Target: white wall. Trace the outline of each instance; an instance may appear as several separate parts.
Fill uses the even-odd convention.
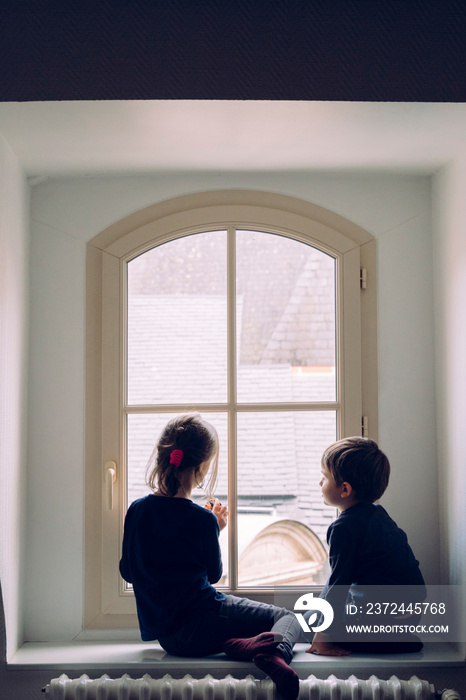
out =
[[[291,173],[164,173],[142,177],[87,178],[51,180],[35,187],[32,194],[31,253],[31,351],[29,421],[29,502],[26,614],[26,639],[70,639],[81,630],[83,589],[84,359],[85,243],[108,225],[134,211],[170,197],[208,189],[240,188],[266,190],[299,197],[333,210],[369,231],[378,239],[379,371],[379,442],[392,461],[393,475],[384,503],[408,535],[428,581],[439,582],[439,552],[435,410],[432,252],[430,216],[430,180],[420,177]]]
[[[2,585],[6,620],[7,654],[11,655],[22,640],[23,625],[22,610],[24,571],[24,540],[26,511],[25,504],[26,439],[27,338],[28,310],[28,261],[29,257],[28,212],[28,189],[17,160],[8,145],[0,134],[0,517],[0,580]]]
[[[463,156],[437,174],[433,181],[433,192],[435,279],[436,302],[435,307],[436,333],[438,451],[439,475],[439,489],[442,506],[441,533],[442,540],[441,563],[446,582],[463,586],[463,618],[462,629],[466,629],[466,456],[465,433],[466,399],[466,326],[465,320],[466,298],[466,156]],[[462,647],[466,655],[466,641]]]

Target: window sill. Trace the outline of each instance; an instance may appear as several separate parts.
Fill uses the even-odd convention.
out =
[[[175,657],[168,654],[156,643],[136,641],[82,641],[78,642],[49,642],[25,643],[17,652],[7,666],[11,671],[45,670],[69,673],[73,671],[90,673],[115,671],[120,673],[141,674],[148,673],[155,678],[167,673],[175,677],[181,677],[188,673],[194,677],[201,677],[208,674],[218,678],[230,674],[236,677],[243,677],[249,674],[262,677],[252,662],[241,662],[230,660],[223,654],[202,658]],[[318,677],[326,677],[331,674],[346,676],[353,674],[362,680],[373,674],[395,674],[401,677],[407,673],[421,677],[434,667],[440,668],[465,666],[466,662],[458,652],[446,643],[428,643],[420,653],[405,655],[371,655],[353,654],[347,658],[322,657],[305,653],[306,644],[296,644],[292,666],[302,679],[312,674]]]

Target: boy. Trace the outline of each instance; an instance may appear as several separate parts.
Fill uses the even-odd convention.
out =
[[[327,632],[317,632],[308,653],[337,656],[346,656],[351,651],[385,653],[419,651],[423,645],[415,635],[384,637],[382,642],[366,641],[344,641],[345,624],[358,624],[358,620],[345,615],[345,605],[353,604],[353,610],[367,610],[367,591],[378,591],[370,587],[379,586],[411,587],[385,590],[406,592],[413,602],[421,602],[426,596],[424,581],[417,561],[408,543],[406,535],[389,516],[383,507],[374,503],[382,496],[388,484],[390,471],[389,461],[374,441],[359,437],[349,437],[334,443],[323,453],[320,485],[325,504],[338,508],[340,515],[328,528],[330,576],[320,595],[333,605],[334,622]],[[366,622],[412,625],[420,618],[410,614],[365,618]]]

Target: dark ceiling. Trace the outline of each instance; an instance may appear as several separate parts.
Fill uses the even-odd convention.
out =
[[[0,101],[154,99],[406,101],[447,102],[466,101],[466,4],[462,1],[394,0],[195,0],[0,0]]]

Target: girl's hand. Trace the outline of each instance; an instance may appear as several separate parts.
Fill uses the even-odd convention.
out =
[[[221,531],[227,526],[228,518],[228,513],[227,506],[225,506],[214,504],[213,512],[216,516],[218,520],[220,531]]]
[[[228,519],[228,511],[226,506],[223,506],[216,497],[212,503],[212,501],[205,504],[205,507],[212,511],[216,516],[218,520],[220,530],[222,530],[226,527]]]

